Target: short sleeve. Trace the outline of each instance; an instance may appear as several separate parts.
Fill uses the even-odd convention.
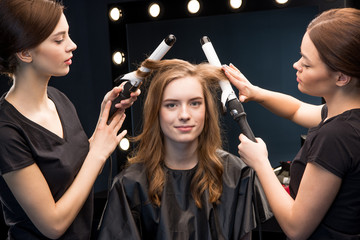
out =
[[[21,169],[30,165],[34,163],[33,157],[24,137],[22,136],[21,131],[11,124],[5,123],[0,122],[0,153],[1,151],[0,160],[0,174],[2,175],[9,172]]]
[[[353,143],[356,144],[356,141],[353,141],[350,139],[358,137],[350,130],[353,129],[346,126],[346,124],[334,126],[331,124],[325,125],[321,128],[311,144],[307,157],[309,162],[317,163],[318,164],[337,176],[341,178],[351,169],[351,160],[348,159],[353,159],[357,156],[351,156],[351,151],[348,150],[354,148],[350,145]]]

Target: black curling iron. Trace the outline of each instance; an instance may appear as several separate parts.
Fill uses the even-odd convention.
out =
[[[226,103],[230,111],[230,113],[233,118],[239,125],[242,133],[246,136],[252,141],[256,142],[255,137],[247,121],[246,114],[243,107],[241,103],[234,92],[230,83],[227,79],[225,80],[219,80],[219,84],[222,90],[221,98],[221,102],[223,107],[223,111],[226,112]],[[221,63],[216,53],[210,40],[207,36],[203,36],[200,41],[203,50],[210,64],[221,67]]]
[[[138,75],[137,72],[138,71],[145,73],[149,72],[150,70],[142,66],[136,70],[126,74],[120,76],[115,79],[114,82],[127,81],[124,85],[122,90],[117,98],[113,100],[109,114],[109,118],[118,110],[114,105],[118,103],[122,100],[130,97],[131,92],[135,92],[141,85],[144,78]],[[148,58],[148,59],[153,60],[161,60],[163,57],[170,49],[173,45],[175,43],[176,39],[174,35],[170,34],[165,38]]]

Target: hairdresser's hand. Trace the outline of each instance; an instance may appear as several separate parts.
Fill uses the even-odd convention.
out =
[[[241,158],[245,163],[256,171],[261,168],[266,166],[267,168],[270,164],[270,163],[268,159],[268,153],[266,145],[262,139],[260,138],[256,138],[256,142],[254,142],[247,138],[244,134],[240,134],[239,138],[241,143],[238,146],[238,152]]]
[[[89,155],[96,156],[95,158],[99,158],[105,162],[106,160],[111,154],[119,143],[122,138],[126,135],[127,131],[125,130],[120,133],[118,133],[124,121],[125,117],[124,110],[119,110],[117,115],[116,113],[108,123],[109,112],[111,107],[111,101],[109,101],[104,105],[104,110],[101,115],[98,123],[93,135],[92,136],[89,141],[90,145]]]
[[[130,94],[130,98],[122,100],[121,102],[116,104],[115,107],[121,110],[124,110],[132,106],[133,104],[137,99],[141,92],[139,88],[137,91],[133,92]],[[101,106],[101,111],[103,111],[105,105],[109,100],[112,101],[116,99],[119,94],[123,89],[123,87],[126,82],[123,82],[123,83],[116,87],[115,87],[105,95]]]
[[[256,101],[256,96],[258,88],[250,83],[246,77],[232,64],[231,63],[229,67],[228,65],[223,65],[222,68],[225,74],[230,81],[239,91],[239,99],[241,102]]]

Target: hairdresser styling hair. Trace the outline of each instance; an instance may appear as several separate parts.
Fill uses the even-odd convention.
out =
[[[218,80],[226,78],[221,68],[206,63],[195,65],[179,59],[152,61],[146,60],[142,65],[150,70],[150,76],[145,79],[147,93],[143,109],[143,126],[142,133],[134,138],[138,144],[133,156],[129,160],[129,165],[115,177],[103,217],[100,233],[100,239],[212,239],[250,239],[252,230],[257,226],[254,205],[252,198],[256,193],[261,220],[264,221],[272,216],[267,204],[264,194],[258,181],[251,181],[254,171],[247,166],[237,157],[221,149],[222,145],[216,92],[219,88]]]
[[[263,141],[258,137],[256,143],[247,139],[244,135],[240,135],[239,153],[247,164],[255,170],[263,187],[273,212],[281,227],[289,239],[334,239],[351,240],[360,239],[360,81],[360,10],[351,8],[342,8],[324,11],[309,24],[302,41],[301,48],[301,58],[293,65],[297,72],[298,89],[303,93],[313,96],[322,97],[326,103],[318,106],[305,103],[288,95],[266,90],[251,84],[234,65],[224,66],[223,70],[235,87],[239,88],[239,100],[244,101],[255,101],[276,114],[309,129],[306,139],[300,151],[292,162],[290,173],[290,188],[291,196],[285,191],[276,177],[269,162],[267,150]]]
[[[93,135],[89,140],[80,123],[74,106],[62,92],[48,85],[51,76],[64,76],[68,74],[72,60],[73,52],[77,47],[69,36],[69,27],[61,5],[58,1],[44,0],[0,0],[0,73],[8,75],[12,80],[12,86],[0,99],[0,197],[5,223],[9,226],[8,239],[90,239],[93,208],[93,185],[104,164],[127,131],[119,132],[125,117],[124,110],[136,100],[139,92],[132,93],[131,98],[117,104],[118,110],[107,123],[111,102],[121,92],[121,87],[115,88],[106,94],[101,105],[100,117]]]

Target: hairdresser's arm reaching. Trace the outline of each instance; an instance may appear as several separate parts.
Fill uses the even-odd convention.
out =
[[[330,207],[338,192],[341,184],[341,179],[315,163],[307,163],[305,171],[295,200],[286,192],[276,176],[268,159],[268,155],[266,146],[262,139],[258,138],[256,144],[241,133],[239,138],[241,143],[238,147],[240,155],[244,162],[255,170],[263,187],[268,200],[275,216],[281,227],[287,236],[291,239],[307,239],[318,226]],[[223,67],[225,73],[233,85],[239,89],[239,98],[242,102],[254,100],[279,116],[289,119],[302,126],[307,127],[313,127],[318,125],[321,120],[321,106],[317,106],[304,103],[288,95],[266,90],[251,84],[238,69],[232,65]]]
[[[257,86],[252,85],[246,78],[234,65],[230,64],[230,66],[223,66],[223,70],[230,81],[239,91],[239,100],[242,102],[252,101],[256,101],[270,111],[279,116],[290,120],[304,127],[308,128],[313,127],[319,124],[321,120],[321,111],[322,105],[318,105],[320,106],[305,103],[291,96],[277,92],[272,91],[261,88]]]

